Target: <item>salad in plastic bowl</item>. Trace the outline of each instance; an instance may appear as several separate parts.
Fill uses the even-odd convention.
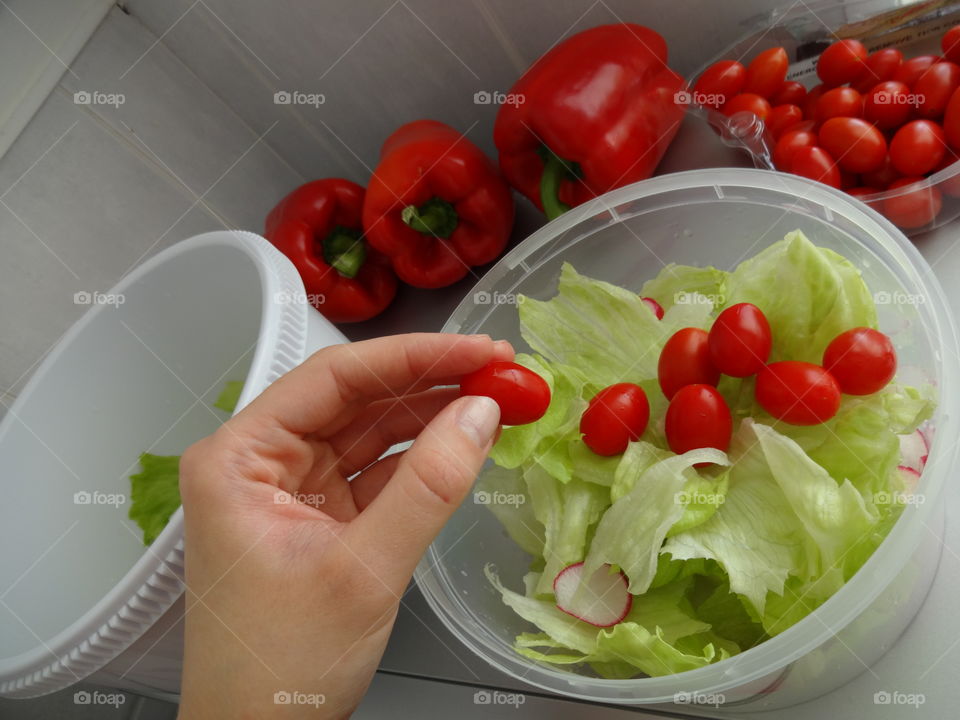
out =
[[[697,669],[743,652],[788,629],[824,603],[852,577],[885,538],[908,503],[926,458],[925,423],[935,408],[933,388],[893,382],[892,350],[877,331],[876,303],[856,266],[834,251],[817,246],[797,230],[730,271],[670,264],[637,293],[582,275],[565,263],[555,298],[545,300],[518,297],[520,334],[534,352],[517,356],[517,363],[539,375],[550,388],[549,406],[535,422],[505,428],[490,456],[497,465],[479,478],[478,493],[514,501],[487,503],[513,541],[533,558],[522,585],[508,588],[491,562],[484,572],[505,603],[530,626],[513,641],[516,653],[549,666],[589,669],[601,678],[654,677]]]

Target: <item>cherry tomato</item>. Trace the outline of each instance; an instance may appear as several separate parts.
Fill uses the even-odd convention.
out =
[[[658,380],[661,388],[667,398],[672,398],[677,391],[686,385],[697,384],[716,385],[720,377],[720,371],[715,368],[710,360],[707,331],[697,328],[683,328],[670,337],[662,349],[658,364]]]
[[[801,83],[794,81],[787,81],[782,85],[780,89],[770,100],[771,104],[775,106],[779,105],[790,104],[802,106],[807,98],[807,90]]]
[[[937,185],[941,192],[952,197],[960,197],[960,165],[950,170],[953,174],[938,182]],[[942,161],[934,170],[935,173],[952,166],[960,159],[953,151],[948,149]]]
[[[887,130],[899,127],[908,120],[914,108],[914,103],[916,96],[911,93],[909,87],[903,83],[895,81],[887,81],[876,84],[864,97],[863,106],[863,115],[865,119],[876,124],[879,129]]]
[[[816,111],[816,106],[822,96],[829,88],[823,84],[819,84],[809,90],[805,99],[803,106],[804,117],[807,119],[815,119]]]
[[[765,98],[770,98],[780,90],[785,81],[789,62],[785,49],[781,47],[774,47],[759,53],[747,66],[744,92],[757,94]]]
[[[878,188],[866,186],[859,186],[846,189],[846,192],[851,196],[860,200],[870,207],[881,212],[880,202],[876,200],[866,200],[865,198],[881,192]]]
[[[732,431],[732,419],[730,411],[722,395],[712,386],[705,384],[694,384],[683,387],[672,398],[666,412],[664,429],[668,445],[673,452],[680,454],[699,448],[715,448],[725,452],[729,447]]]
[[[544,379],[534,372],[516,363],[505,361],[494,361],[479,369],[462,377],[460,384],[460,396],[474,395],[490,397],[496,401],[500,408],[501,414],[500,423],[507,425],[520,425],[530,423],[539,419],[546,413],[551,397],[550,388]]]
[[[938,56],[932,55],[922,55],[904,61],[894,74],[891,79],[895,81],[901,82],[912,88],[916,81],[923,72],[939,60]]]
[[[896,132],[889,145],[890,159],[897,171],[905,175],[924,175],[933,169],[942,159],[946,151],[946,143],[944,131],[937,123],[927,120],[914,120],[904,125]]]
[[[769,128],[774,139],[780,137],[786,130],[803,121],[803,115],[800,107],[792,104],[786,104],[784,105],[778,105],[772,108],[765,122],[767,127]]]
[[[781,361],[765,366],[756,377],[755,395],[757,402],[773,417],[793,425],[813,425],[825,422],[835,415],[840,405],[841,393],[838,383],[826,369],[812,363],[797,361]]]
[[[746,78],[746,69],[740,62],[733,60],[722,60],[708,67],[700,76],[694,86],[694,99],[701,104],[710,107],[719,108],[729,99],[742,92]]]
[[[774,147],[772,155],[775,166],[782,171],[790,172],[793,156],[797,149],[804,147],[811,147],[817,145],[817,137],[814,132],[807,130],[799,130],[792,128],[782,134]]]
[[[864,184],[868,186],[875,187],[881,190],[886,188],[893,182],[902,176],[893,166],[888,154],[884,159],[883,164],[874,171],[867,172],[862,174],[861,179]]]
[[[849,87],[838,87],[825,92],[817,102],[814,113],[814,118],[819,124],[833,117],[861,117],[863,110],[863,100],[861,94]]]
[[[881,167],[887,154],[887,143],[881,132],[869,122],[858,118],[836,117],[824,122],[818,134],[819,145],[836,158],[841,169],[854,173],[870,172]]]
[[[948,144],[955,150],[960,150],[960,89],[953,92],[953,94],[948,102],[943,119],[943,128]]]
[[[865,70],[865,62],[867,58],[867,50],[860,41],[853,39],[844,39],[833,43],[821,53],[816,66],[817,75],[824,84],[833,87],[856,81]]]
[[[951,62],[960,64],[960,26],[954,26],[944,34],[941,40],[941,48],[945,59]]]
[[[730,116],[738,112],[751,112],[758,116],[762,121],[766,119],[771,110],[770,103],[765,99],[757,94],[747,93],[742,93],[735,96],[722,106],[721,111],[725,115]]]
[[[843,393],[851,395],[868,395],[878,391],[888,384],[895,374],[897,366],[896,354],[889,338],[884,334],[876,330],[864,327],[859,327],[847,331],[837,336],[826,348],[823,358],[823,367],[833,375]]]
[[[921,74],[912,87],[913,92],[917,98],[917,111],[920,116],[926,118],[936,118],[943,115],[949,100],[954,92],[960,84],[960,66],[951,62],[939,62],[932,65]]]
[[[905,177],[895,181],[887,188],[887,192],[917,184],[915,189],[904,191],[884,200],[882,210],[883,214],[892,222],[899,227],[906,229],[911,229],[925,226],[934,220],[942,208],[942,194],[937,186],[923,187],[919,184],[924,182],[925,178],[921,177]]]
[[[652,298],[646,297],[641,298],[642,302],[648,306],[654,314],[658,320],[662,320],[664,313],[664,309],[657,301]]]
[[[842,182],[840,172],[832,156],[825,149],[816,146],[798,148],[792,155],[790,169],[792,173],[818,181],[836,188],[842,188]]]
[[[626,450],[629,442],[638,440],[645,430],[648,423],[650,412],[648,400],[643,389],[635,384],[627,383],[620,383],[609,386],[597,393],[591,400],[581,418],[579,430],[583,437],[583,442],[596,454],[606,456],[621,454]]]
[[[840,188],[846,190],[856,186],[859,182],[859,177],[856,173],[852,173],[837,166],[840,174]]]
[[[714,322],[708,336],[708,344],[711,362],[721,373],[734,377],[742,378],[755,374],[765,365],[771,351],[772,341],[770,326],[763,312],[755,305],[748,303],[740,303],[723,310]]]
[[[866,93],[877,84],[891,79],[903,62],[903,55],[901,51],[895,48],[886,48],[870,53],[865,62],[865,70],[856,82],[851,85],[859,92]]]

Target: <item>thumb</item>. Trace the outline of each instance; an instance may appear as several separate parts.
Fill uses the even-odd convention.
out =
[[[402,457],[393,476],[370,505],[350,525],[348,530],[354,550],[385,584],[399,593],[405,588],[419,559],[470,490],[487,456],[499,423],[500,411],[495,401],[487,397],[470,396],[456,399],[433,418]]]

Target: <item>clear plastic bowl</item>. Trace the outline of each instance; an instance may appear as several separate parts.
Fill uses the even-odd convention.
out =
[[[840,192],[797,176],[751,169],[715,169],[666,175],[622,188],[565,213],[520,244],[490,270],[454,312],[444,329],[451,332],[482,333],[510,340],[519,351],[530,350],[520,336],[515,296],[520,293],[542,300],[554,296],[562,262],[569,261],[581,272],[636,291],[668,262],[731,268],[798,228],[817,244],[838,251],[857,265],[878,301],[880,327],[893,337],[900,359],[899,379],[912,383],[931,382],[939,391],[939,405],[932,422],[934,436],[928,464],[916,491],[926,502],[907,506],[888,538],[842,590],[797,625],[733,658],[696,670],[665,677],[611,680],[539,664],[513,652],[515,635],[535,629],[506,606],[484,576],[483,565],[493,562],[506,585],[518,590],[531,558],[508,538],[491,512],[467,499],[418,566],[416,579],[426,598],[446,626],[475,653],[504,672],[540,688],[588,700],[608,703],[651,704],[700,698],[750,705],[751,709],[780,707],[816,697],[850,680],[889,649],[917,611],[928,590],[938,564],[943,517],[942,490],[956,460],[957,417],[960,406],[957,339],[946,299],[930,268],[904,236],[883,217]]]
[[[855,38],[863,42],[869,52],[888,47],[900,48],[906,58],[924,54],[941,54],[940,39],[946,30],[960,23],[960,8],[955,4],[941,7],[936,3],[915,3],[907,5],[889,0],[856,0],[838,2],[832,1],[801,3],[778,9],[763,17],[748,22],[752,29],[746,36],[703,65],[691,78],[690,87],[707,67],[720,60],[735,59],[746,65],[758,54],[772,47],[781,46],[786,50],[790,61],[787,79],[798,81],[809,89],[819,83],[815,70],[818,54],[838,38]],[[860,199],[883,214],[889,212],[892,220],[902,222],[895,212],[898,199],[910,196],[929,214],[934,216],[932,222],[918,226],[901,225],[901,230],[912,236],[946,224],[960,216],[960,162],[955,162],[920,181],[905,187],[864,196]],[[746,150],[757,168],[774,169],[771,156],[775,142],[757,117],[747,112],[729,120],[718,112],[694,112],[718,127],[723,143]]]

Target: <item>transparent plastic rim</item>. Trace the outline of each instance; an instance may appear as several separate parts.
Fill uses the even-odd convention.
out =
[[[442,551],[431,545],[414,576],[429,605],[458,639],[497,669],[540,688],[567,695],[613,703],[671,703],[678,691],[717,693],[771,676],[828,640],[864,611],[888,585],[915,551],[934,513],[942,510],[938,502],[946,476],[957,460],[957,444],[945,446],[944,439],[958,436],[960,357],[952,314],[940,284],[919,252],[893,224],[867,206],[854,202],[842,192],[804,178],[768,170],[725,168],[683,172],[653,178],[616,190],[572,210],[544,226],[501,259],[467,295],[444,326],[444,332],[472,332],[462,324],[475,306],[471,301],[474,291],[493,289],[506,272],[523,263],[526,257],[582,222],[606,213],[616,223],[618,205],[682,189],[714,187],[720,199],[730,194],[724,190],[771,190],[802,198],[823,209],[826,221],[839,214],[860,227],[871,240],[863,243],[877,255],[896,264],[906,287],[919,290],[930,300],[920,308],[932,347],[940,396],[932,422],[937,432],[918,491],[932,501],[907,506],[891,532],[859,571],[834,596],[793,627],[736,656],[702,668],[671,676],[617,680],[587,677],[527,661],[488,631],[455,591],[442,566]],[[780,186],[771,187],[772,175],[776,176]]]

